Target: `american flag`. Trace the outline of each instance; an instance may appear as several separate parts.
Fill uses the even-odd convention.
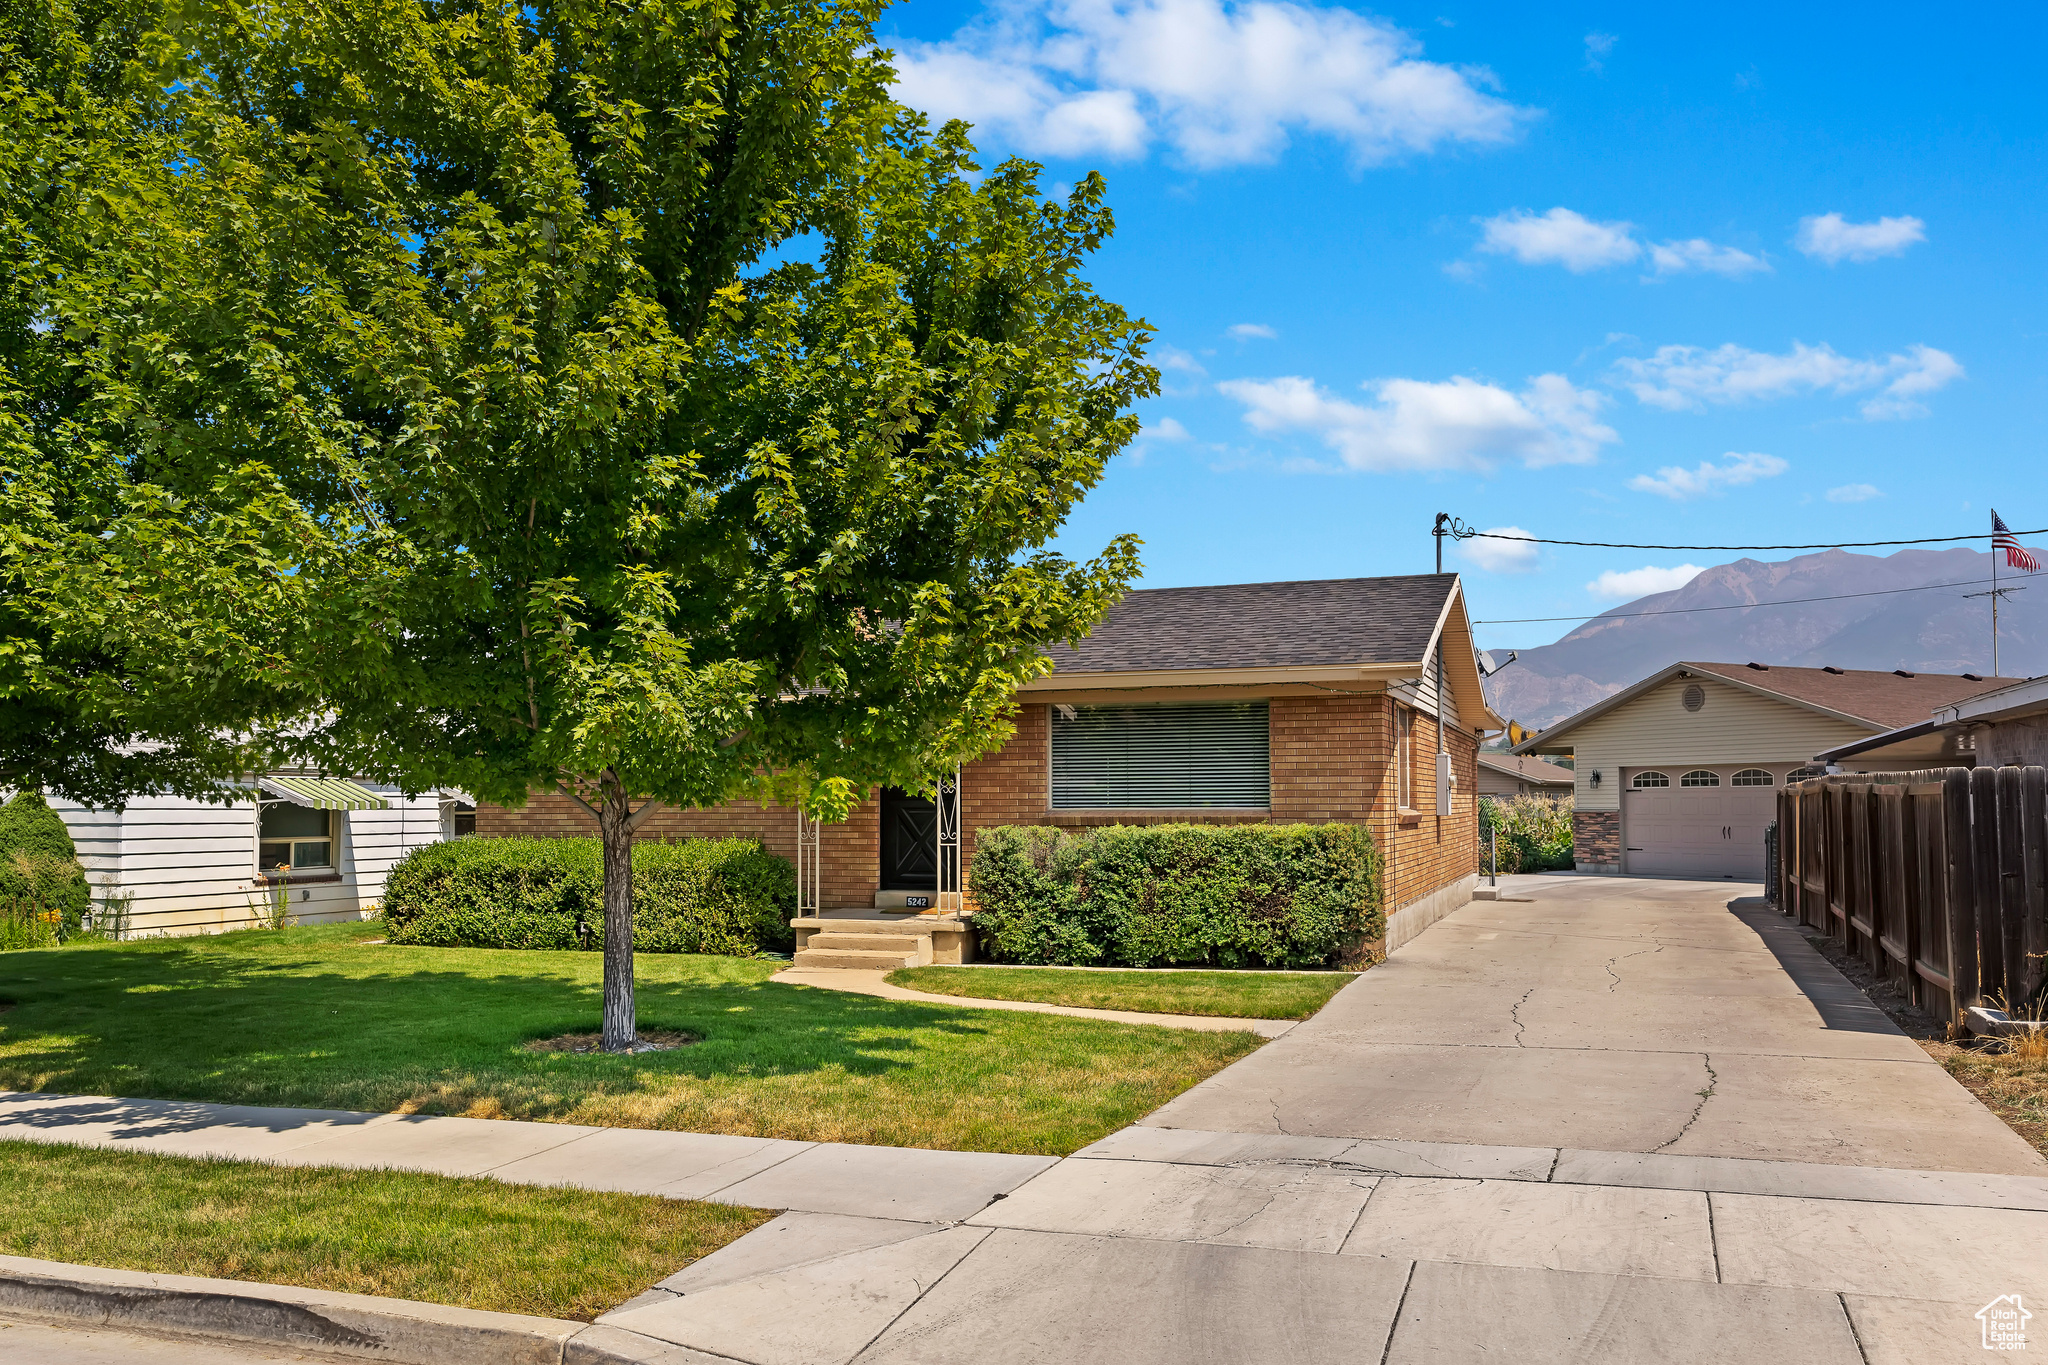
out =
[[[2019,544],[2016,538],[1993,509],[1993,552],[2003,549],[2008,567],[2034,572],[2039,570],[2040,562],[2034,553]]]

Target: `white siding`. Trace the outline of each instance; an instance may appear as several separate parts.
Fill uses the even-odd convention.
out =
[[[1434,671],[1420,678],[1396,680],[1388,685],[1388,691],[1401,703],[1417,710],[1429,719],[1429,727],[1433,735],[1436,720],[1438,691]],[[1448,730],[1455,731],[1461,727],[1454,693],[1446,688],[1443,695],[1445,704],[1443,720]]]
[[[1676,768],[1751,765],[1770,768],[1781,777],[1786,765],[1801,766],[1817,752],[1869,736],[1873,730],[1824,716],[1803,707],[1763,697],[1708,676],[1677,677],[1576,728],[1570,736],[1576,759],[1575,807],[1582,811],[1613,811],[1621,808],[1622,768]],[[1681,700],[1685,688],[1696,682],[1706,691],[1706,703],[1698,713],[1684,710]],[[1596,770],[1603,776],[1597,788],[1590,780]]]
[[[119,812],[89,809],[56,799],[51,802],[73,835],[97,898],[113,886],[132,893],[130,932],[147,935],[217,932],[256,923],[265,897],[257,875],[257,819],[253,799],[220,806],[174,797],[141,797]],[[431,792],[407,800],[394,789],[371,787],[392,802],[391,810],[337,812],[337,879],[291,883],[291,910],[304,921],[352,918],[380,902],[389,868],[409,849],[445,837],[440,796]]]

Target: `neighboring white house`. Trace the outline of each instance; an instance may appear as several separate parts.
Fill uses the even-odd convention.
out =
[[[410,849],[473,829],[473,808],[465,795],[434,791],[409,798],[393,787],[277,773],[256,779],[233,804],[217,805],[176,797],[140,797],[121,810],[87,808],[54,798],[50,803],[71,831],[97,904],[116,894],[131,895],[129,933],[152,936],[219,932],[257,923],[278,884],[288,893],[292,913],[303,923],[358,918],[381,902],[389,869]]]
[[[1574,793],[1575,775],[1571,770],[1535,757],[1481,749],[1477,757],[1477,794],[1482,797],[1490,796],[1510,799],[1527,795],[1569,799]]]

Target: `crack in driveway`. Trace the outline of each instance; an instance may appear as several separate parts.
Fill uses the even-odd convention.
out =
[[[1537,987],[1532,986],[1524,994],[1511,1008],[1511,1019],[1515,1027],[1515,1043],[1517,1047],[1526,1047],[1523,1037],[1526,1027],[1519,1017],[1519,1010],[1527,1001]]]
[[[1669,1140],[1652,1151],[1661,1152],[1680,1141],[1698,1120],[1706,1104],[1715,1092],[1718,1082],[1718,1077],[1711,1063],[1710,1054],[1701,1053],[1703,1065],[1708,1077],[1708,1084],[1696,1093],[1699,1101],[1690,1115],[1677,1133]]]

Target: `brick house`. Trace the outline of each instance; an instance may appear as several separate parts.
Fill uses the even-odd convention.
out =
[[[1481,736],[1504,726],[1484,701],[1460,580],[1447,574],[1132,591],[1077,648],[1052,648],[1053,672],[1019,691],[1013,736],[1000,749],[963,765],[957,788],[957,818],[968,866],[977,830],[1002,825],[1085,826],[1171,822],[1352,822],[1371,826],[1385,854],[1390,948],[1468,900],[1478,871],[1476,758]],[[940,887],[939,812],[929,798],[884,789],[816,836],[818,905],[900,912],[929,905]],[[637,837],[745,836],[795,858],[799,823],[793,810],[737,802],[703,810],[659,812]],[[483,836],[590,836],[591,822],[563,796],[537,791],[523,810],[480,805],[475,828]]]

